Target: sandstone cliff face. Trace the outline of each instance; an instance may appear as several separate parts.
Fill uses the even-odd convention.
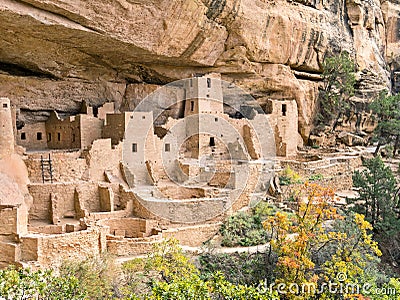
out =
[[[358,0],[185,0],[117,0],[96,1],[59,0],[2,0],[0,4],[0,96],[9,97],[14,104],[21,108],[19,119],[29,121],[46,118],[49,110],[56,109],[63,113],[75,113],[83,99],[95,106],[108,101],[114,101],[123,109],[131,107],[159,85],[199,73],[214,72],[222,74],[222,78],[234,82],[253,94],[261,104],[269,98],[296,99],[299,110],[299,131],[305,139],[309,133],[319,86],[322,61],[326,55],[343,50],[351,52],[358,66],[358,97],[366,100],[381,89],[391,88],[391,77],[400,67],[400,37],[398,33],[400,1]]]

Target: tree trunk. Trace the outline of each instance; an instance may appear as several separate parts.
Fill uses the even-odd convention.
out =
[[[396,139],[394,146],[393,153],[393,157],[395,157],[398,149],[400,145],[400,135],[398,135],[397,134]]]
[[[338,122],[341,116],[342,116],[342,112],[339,112],[333,124],[332,131],[333,133],[338,125]]]
[[[380,148],[382,145],[383,144],[379,141],[374,153],[374,157],[376,157],[378,155]]]
[[[360,113],[356,113],[356,122],[355,127],[356,133],[360,133],[361,132],[361,128],[362,114]]]

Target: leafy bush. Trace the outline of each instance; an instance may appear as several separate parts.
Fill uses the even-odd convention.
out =
[[[220,231],[223,238],[221,244],[228,247],[241,246],[252,246],[266,243],[268,237],[267,233],[263,227],[261,217],[256,215],[252,215],[242,212],[240,212],[229,217],[226,221],[221,227]]]
[[[287,166],[282,172],[281,176],[279,176],[281,186],[282,185],[286,185],[299,183],[303,183],[303,181],[300,175],[296,172],[291,169],[290,166]]]
[[[309,177],[309,181],[318,181],[323,179],[324,178],[322,174],[314,174]]]
[[[277,211],[278,210],[274,204],[268,203],[264,201],[260,201],[257,205],[252,208],[252,211],[253,215],[257,216],[263,220],[270,216],[274,216]]]
[[[15,269],[14,267],[10,267],[4,270],[0,270],[0,299],[36,299],[40,300],[44,299],[77,300],[86,299],[86,293],[79,288],[81,284],[77,278],[73,276],[55,276],[51,270],[43,270],[33,271],[29,269]]]
[[[221,272],[228,281],[234,284],[257,285],[260,281],[265,280],[268,276],[271,265],[268,264],[265,258],[265,254],[260,252],[252,253],[233,253],[229,254],[225,253],[220,253],[214,254],[210,252],[202,254],[199,258],[201,275],[204,279],[208,279],[217,272]]]
[[[259,287],[242,285],[240,284],[236,285],[226,280],[221,272],[209,273],[205,276],[202,276],[199,271],[190,260],[183,252],[177,240],[170,239],[158,244],[155,244],[152,252],[145,258],[124,263],[123,267],[125,275],[131,272],[130,276],[133,278],[135,273],[144,273],[147,280],[149,289],[146,291],[142,291],[123,295],[128,299],[135,300],[139,299],[156,300],[218,300],[225,299],[238,300],[251,299],[256,300],[279,299],[275,293],[273,294]]]
[[[111,257],[106,255],[98,258],[96,257],[91,257],[82,262],[72,261],[65,261],[60,269],[60,275],[63,277],[74,277],[78,279],[80,284],[79,285],[80,292],[89,295],[91,299],[112,299],[117,283],[116,273],[117,273],[116,267]]]

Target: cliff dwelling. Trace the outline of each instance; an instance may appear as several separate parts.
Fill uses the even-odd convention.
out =
[[[117,112],[112,102],[93,108],[84,101],[80,113],[62,118],[56,111],[51,112],[46,121],[25,124],[15,128],[17,108],[11,107],[9,99],[2,98],[0,120],[2,125],[1,152],[3,158],[17,155],[15,172],[21,172],[24,179],[25,195],[12,182],[7,183],[7,198],[15,201],[0,203],[1,225],[0,235],[2,266],[12,263],[25,265],[56,266],[66,259],[80,258],[105,252],[119,256],[130,256],[144,254],[156,243],[167,237],[174,237],[187,245],[198,245],[215,235],[222,221],[229,215],[266,197],[277,164],[289,164],[307,173],[307,166],[293,165],[290,159],[296,155],[299,138],[297,124],[297,106],[294,100],[267,100],[262,108],[255,105],[253,100],[246,101],[240,91],[232,90],[232,85],[221,81],[217,76],[211,74],[192,78],[163,87],[146,98],[132,111]],[[179,117],[163,116],[166,108],[179,110]],[[337,165],[317,160],[318,164],[328,169]],[[179,96],[178,100],[168,98],[172,92]]]

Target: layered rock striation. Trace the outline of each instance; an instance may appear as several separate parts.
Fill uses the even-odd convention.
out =
[[[0,4],[0,96],[9,97],[14,105],[20,107],[19,120],[29,122],[46,119],[50,110],[56,109],[61,114],[73,114],[79,110],[81,101],[86,100],[91,106],[114,100],[120,109],[133,108],[141,99],[160,85],[197,74],[212,72],[220,73],[225,80],[232,81],[249,92],[262,104],[269,99],[295,99],[299,110],[299,131],[305,140],[309,135],[315,110],[324,57],[344,50],[350,52],[356,62],[358,70],[357,97],[366,101],[383,89],[396,88],[396,75],[400,65],[400,52],[399,19],[400,1],[358,0],[179,0],[109,0],[105,1],[53,0],[2,0]]]

